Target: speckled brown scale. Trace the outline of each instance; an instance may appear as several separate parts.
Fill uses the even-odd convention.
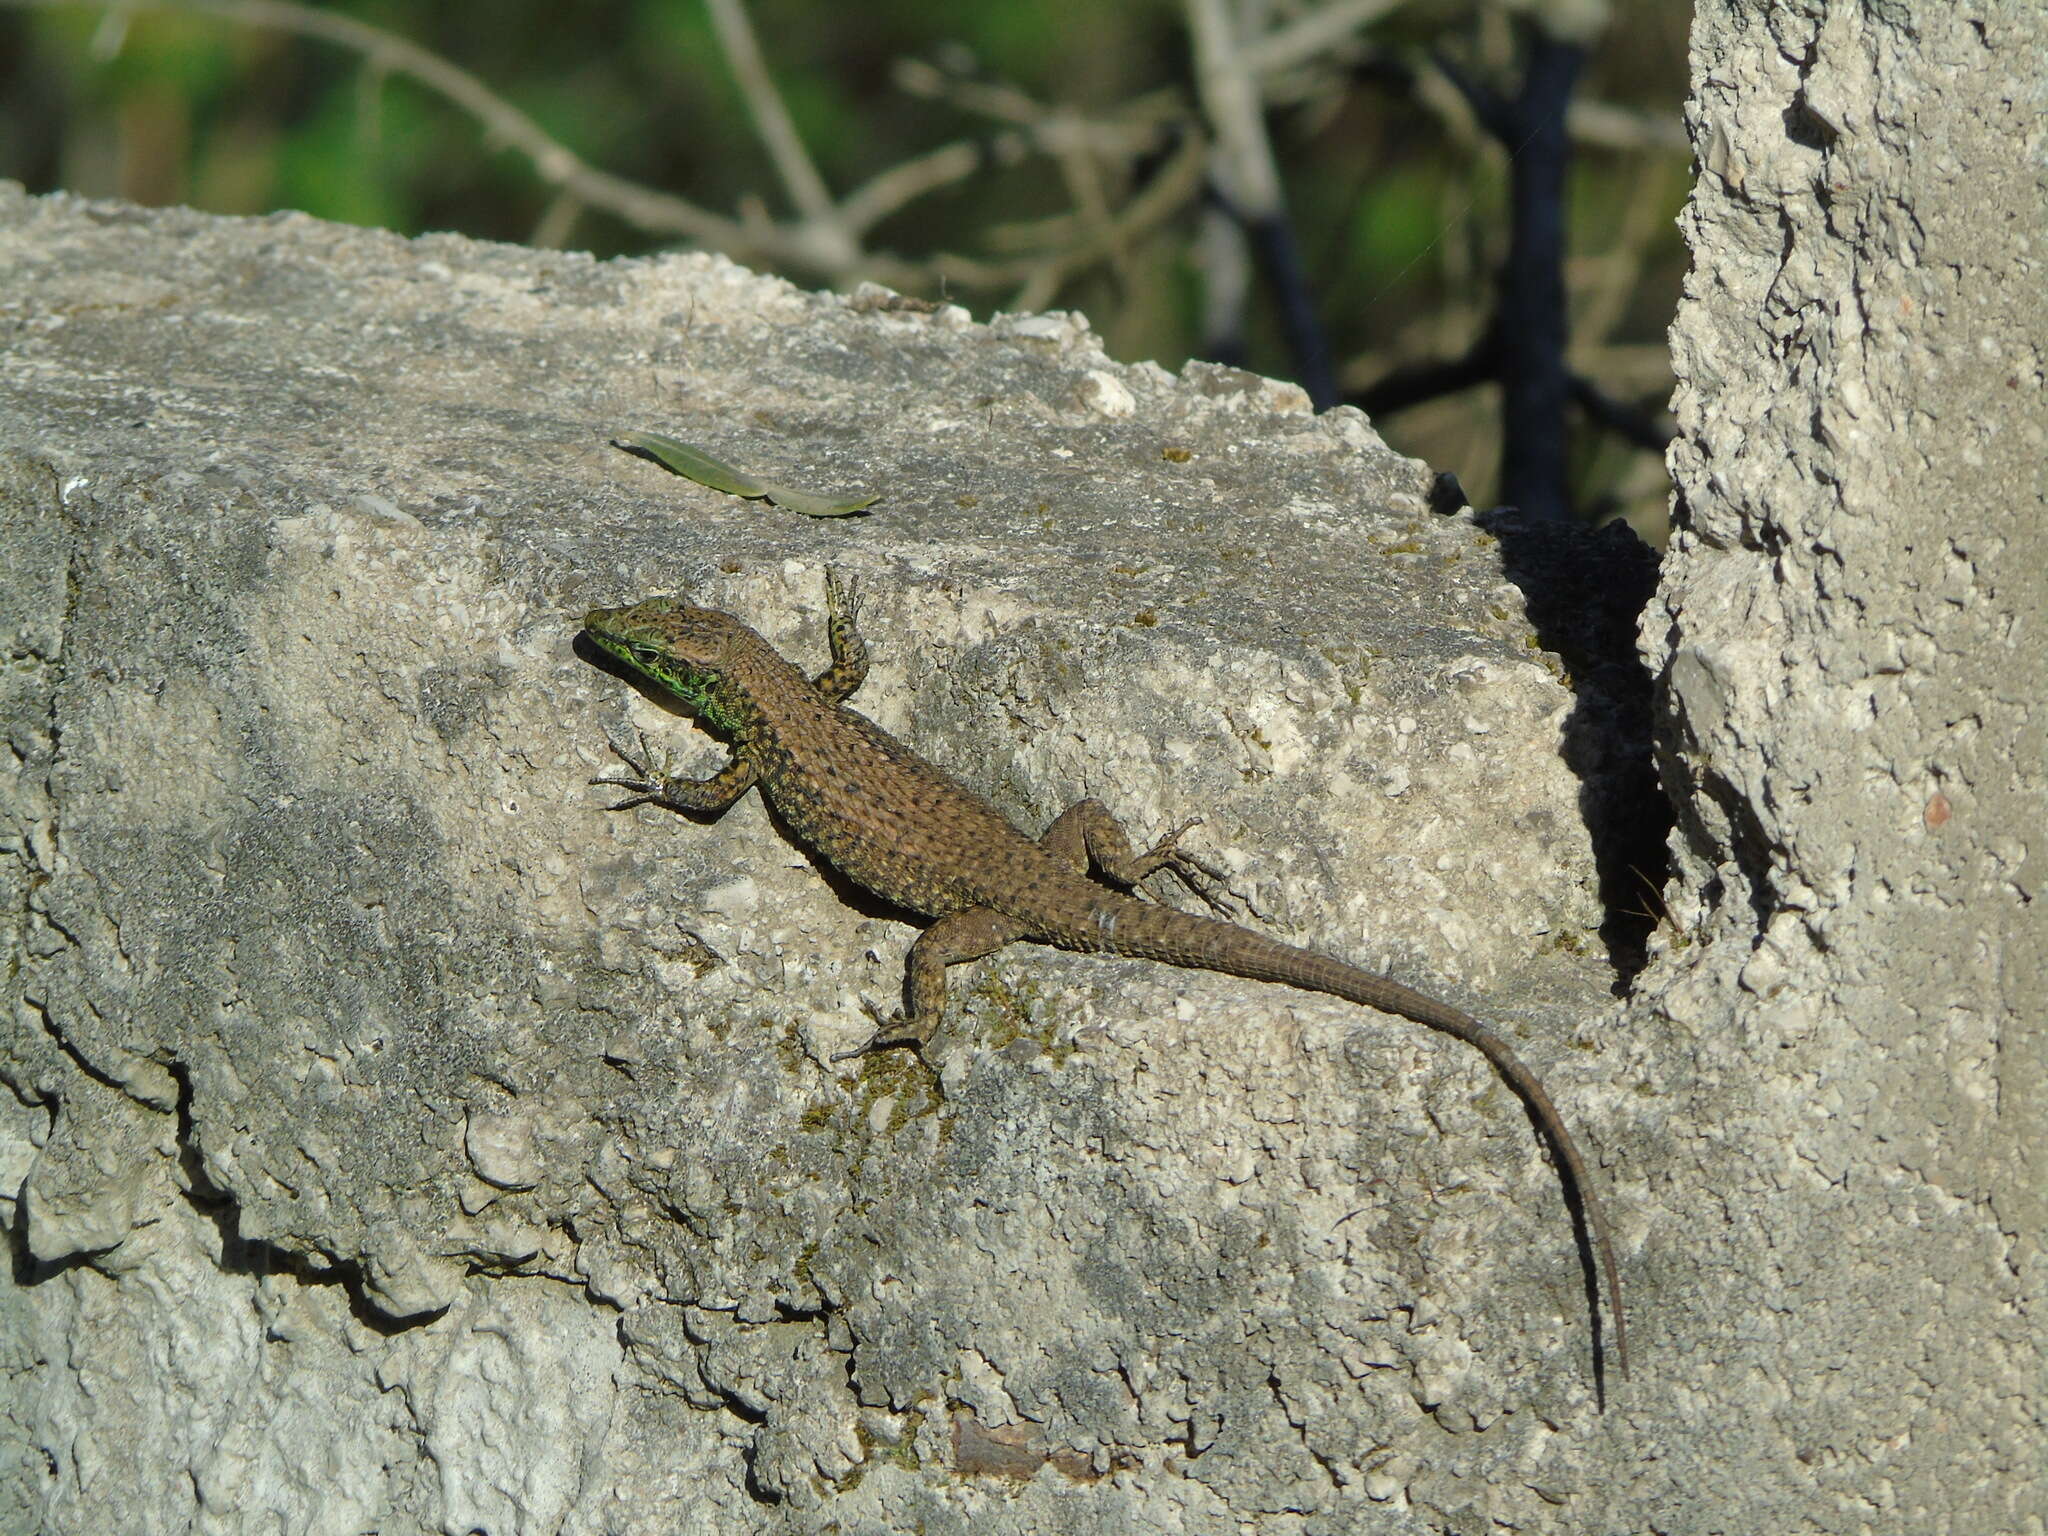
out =
[[[789,829],[842,874],[892,903],[935,920],[912,946],[906,968],[906,1011],[862,1048],[927,1042],[944,1012],[944,969],[1020,939],[1215,971],[1326,993],[1433,1027],[1477,1047],[1528,1104],[1560,1164],[1605,1276],[1616,1360],[1627,1371],[1626,1323],[1605,1214],[1578,1150],[1540,1081],[1494,1033],[1458,1009],[1322,954],[1279,943],[1242,926],[1142,901],[1128,893],[1153,872],[1170,872],[1207,899],[1202,866],[1177,846],[1178,830],[1146,853],[1135,853],[1109,811],[1094,799],[1075,803],[1035,842],[992,806],[842,702],[866,677],[856,595],[827,573],[831,666],[808,678],[732,615],[666,597],[588,613],[585,628],[601,648],[682,698],[734,751],[728,767],[706,780],[689,780],[619,751],[636,776],[595,780],[632,792],[621,807],[651,802],[716,815],[757,783]]]

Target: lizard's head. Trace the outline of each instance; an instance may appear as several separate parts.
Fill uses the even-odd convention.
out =
[[[679,598],[655,597],[624,608],[592,608],[585,616],[585,630],[601,649],[685,700],[701,713],[716,713],[710,690],[729,668],[738,644],[749,633],[737,618],[723,612],[694,606]]]

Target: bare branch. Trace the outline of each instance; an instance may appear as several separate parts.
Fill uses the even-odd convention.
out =
[[[1567,124],[1575,140],[1586,145],[1619,150],[1656,150],[1688,153],[1691,141],[1677,112],[1654,114],[1595,100],[1577,100],[1567,110]]]
[[[232,23],[280,31],[347,49],[363,58],[364,121],[374,129],[376,96],[384,79],[397,74],[446,99],[480,123],[487,142],[522,155],[553,193],[530,235],[542,244],[567,240],[584,211],[599,211],[650,235],[681,239],[734,257],[843,283],[863,276],[913,290],[946,283],[981,289],[1009,288],[1049,303],[1073,276],[1105,260],[1122,269],[1132,249],[1198,198],[1211,143],[1184,92],[1171,87],[1145,92],[1098,117],[1040,102],[1012,85],[974,80],[926,62],[906,60],[895,66],[898,86],[919,96],[945,98],[1004,127],[989,140],[952,142],[885,170],[836,202],[803,145],[765,63],[743,0],[705,0],[722,48],[797,217],[775,219],[758,198],[746,199],[737,218],[592,166],[472,74],[399,35],[300,0],[0,0],[0,7],[24,9],[79,3],[102,11],[95,50],[118,53],[130,17],[148,9],[207,15]],[[1238,0],[1183,0],[1196,40],[1206,115],[1222,139],[1216,168],[1238,215],[1253,224],[1282,205],[1277,168],[1265,133],[1263,96],[1286,73],[1313,66],[1352,33],[1398,7],[1404,0],[1336,0],[1290,7],[1287,23],[1262,36],[1250,36]],[[994,165],[1013,165],[1035,151],[1054,160],[1073,206],[1034,228],[990,232],[992,249],[1009,242],[1016,255],[996,261],[949,253],[915,261],[862,246],[873,227],[927,195]],[[1605,141],[1663,142],[1654,125],[1608,116],[1592,132]],[[1171,152],[1131,194],[1138,167],[1169,147]],[[1299,284],[1272,268],[1272,252],[1262,245],[1272,281]]]
[[[1200,133],[1190,131],[1177,151],[1136,196],[1124,204],[1109,228],[1067,250],[1057,250],[1008,262],[990,262],[951,253],[938,254],[920,266],[941,280],[979,288],[998,288],[1015,285],[1042,286],[1049,276],[1056,286],[1106,256],[1117,242],[1129,248],[1182,211],[1201,191],[1210,146]]]
[[[550,200],[525,242],[538,248],[560,249],[565,246],[578,220],[584,211],[584,205],[573,192],[562,191]]]
[[[1244,49],[1245,68],[1255,76],[1263,77],[1279,74],[1318,57],[1361,28],[1399,7],[1406,0],[1336,0],[1308,13],[1253,42]]]
[[[964,109],[1000,121],[1022,126],[1033,125],[1046,113],[1043,106],[1017,87],[1003,83],[991,83],[963,78],[922,59],[900,58],[891,70],[895,85],[908,94],[930,99],[945,99]]]
[[[1278,173],[1264,126],[1262,104],[1256,82],[1247,67],[1247,55],[1225,0],[1183,0],[1193,45],[1199,94],[1218,141],[1218,183],[1227,198],[1249,219],[1260,220],[1277,215],[1283,206]]]
[[[955,142],[883,171],[846,196],[839,208],[839,219],[851,235],[859,238],[875,225],[923,195],[967,178],[982,167],[986,158],[982,150],[970,142]]]
[[[1276,301],[1300,382],[1320,410],[1337,402],[1337,390],[1320,321],[1289,216],[1264,117],[1264,102],[1258,81],[1249,65],[1251,38],[1240,36],[1242,17],[1232,18],[1225,0],[1183,0],[1194,45],[1198,90],[1220,144],[1211,176],[1231,212],[1240,219]]]
[[[1202,280],[1202,316],[1198,355],[1208,360],[1236,365],[1246,362],[1245,321],[1252,285],[1253,265],[1243,225],[1213,201],[1202,209],[1192,253]]]
[[[1156,149],[1164,133],[1190,119],[1191,111],[1181,92],[1171,88],[1150,91],[1121,103],[1110,116],[1094,117],[1042,103],[1014,85],[964,78],[922,59],[898,59],[892,70],[893,83],[907,94],[930,100],[943,100],[956,107],[1023,130],[1032,145],[1056,154],[1077,144],[1105,158],[1132,158]]]
[[[214,15],[233,22],[319,39],[360,53],[373,69],[408,77],[461,107],[481,123],[489,140],[526,156],[542,180],[651,232],[678,234],[722,250],[749,243],[739,225],[682,199],[599,172],[541,129],[533,120],[467,72],[402,37],[344,16],[287,0],[126,0],[108,8],[108,18],[150,9]],[[51,8],[80,0],[0,0],[0,5],[18,9]],[[109,4],[109,0],[81,0],[86,3]]]
[[[838,215],[827,187],[805,149],[763,59],[755,33],[741,0],[705,0],[707,10],[758,133],[797,212],[819,230],[838,224]],[[848,259],[853,255],[849,239]]]
[[[1568,379],[1571,399],[1590,420],[1639,448],[1661,456],[1677,433],[1667,412],[1644,410],[1617,400],[1603,391],[1589,379],[1575,374]]]

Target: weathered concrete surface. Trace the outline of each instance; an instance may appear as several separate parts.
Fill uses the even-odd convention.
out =
[[[1678,375],[1677,528],[1644,641],[1662,680],[1662,770],[1680,811],[1671,917],[1690,943],[1646,988],[1634,1032],[1664,1042],[1646,1082],[1698,1169],[1652,1195],[1673,1241],[1648,1280],[1688,1322],[1659,1341],[1656,1378],[1717,1411],[1664,1467],[1668,1531],[2039,1532],[2046,1528],[2043,1214],[2048,1214],[2048,925],[2041,902],[2048,828],[2042,724],[2048,717],[2048,376],[2048,11],[2033,0],[1955,6],[1828,2],[1797,7],[1700,0],[1694,39],[1692,124],[1704,171],[1686,220],[1696,267],[1673,334]]]
[[[997,323],[805,294],[708,258],[618,263],[280,220],[228,221],[0,192],[0,570],[5,570],[9,991],[0,1144],[16,1262],[0,1289],[0,1528],[353,1531],[1274,1530],[1591,1529],[1674,1393],[1657,1362],[1681,1326],[1640,1264],[1665,1163],[1643,1040],[1620,1046],[1590,935],[1601,915],[1560,730],[1571,703],[1475,520],[1429,513],[1425,468],[1387,453],[1355,413],[1312,418],[1296,390],[1221,371],[1114,366],[1070,318]],[[1080,794],[1100,794],[1143,836],[1189,816],[1262,925],[1435,988],[1500,1022],[1553,1090],[1604,1179],[1645,1332],[1643,1375],[1604,1420],[1594,1410],[1584,1275],[1558,1184],[1519,1106],[1471,1051],[1411,1026],[1275,988],[1021,947],[965,972],[931,1071],[902,1055],[828,1066],[894,996],[911,928],[833,889],[750,800],[717,824],[603,809],[604,735],[642,726],[708,765],[711,742],[572,646],[584,607],[676,588],[742,613],[796,655],[821,657],[820,572],[829,560],[866,581],[875,670],[858,703],[1036,827]],[[822,524],[699,489],[604,445],[622,427],[663,429],[785,478],[885,491],[872,517]]]

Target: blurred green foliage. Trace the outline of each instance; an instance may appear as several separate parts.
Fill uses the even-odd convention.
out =
[[[601,212],[564,218],[555,191],[455,105],[343,47],[210,15],[81,4],[26,8],[0,3],[0,173],[30,186],[246,215],[284,208],[411,233],[439,229],[512,242],[546,238],[608,255],[661,249],[665,242]],[[1459,354],[1485,324],[1490,274],[1504,244],[1505,157],[1481,135],[1418,105],[1412,80],[1433,48],[1510,81],[1513,30],[1492,0],[1410,0],[1366,33],[1371,49],[1271,113],[1273,138],[1309,277],[1347,390],[1364,386],[1399,364]],[[1014,86],[1042,105],[1104,115],[1150,91],[1194,96],[1182,7],[1173,0],[987,0],[968,6],[887,0],[850,7],[805,0],[751,0],[748,9],[785,105],[828,187],[841,195],[881,172],[957,139],[991,142],[1002,126],[956,102],[911,96],[893,81],[899,59],[940,60],[959,77]],[[390,30],[468,71],[593,165],[730,215],[754,202],[776,217],[792,213],[701,0],[592,0],[572,7],[530,0],[426,7],[385,0],[346,0],[318,8]],[[1664,129],[1636,146],[1578,149],[1569,217],[1576,361],[1614,396],[1654,411],[1669,392],[1662,342],[1685,262],[1672,222],[1689,185],[1686,151],[1672,137],[1684,88],[1685,6],[1616,6],[1579,94]],[[1175,366],[1201,349],[1201,272],[1193,210],[1062,285],[1051,301],[1087,311],[1115,355]],[[912,203],[871,232],[868,243],[915,262],[942,250],[1004,258],[1028,221],[1072,213],[1074,192],[1055,160],[1039,153],[994,166]],[[1459,472],[1476,495],[1491,482],[1489,389],[1403,411],[1380,425],[1395,445]],[[1589,434],[1580,448],[1580,504],[1661,509],[1664,476],[1653,456]],[[1284,377],[1292,370],[1268,301],[1247,311],[1242,363]],[[950,292],[983,315],[1016,299],[1016,292]],[[1129,196],[1129,165],[1108,168],[1111,192]]]

